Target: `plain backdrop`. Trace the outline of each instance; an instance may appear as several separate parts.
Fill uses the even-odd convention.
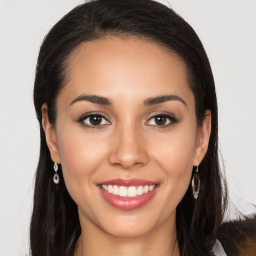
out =
[[[83,1],[73,0],[0,0],[0,208],[0,255],[7,256],[12,256],[28,254],[28,234],[32,203],[34,174],[37,164],[39,152],[39,129],[33,106],[32,95],[35,66],[39,48],[42,40],[51,27],[67,12]],[[170,6],[191,24],[203,42],[211,63],[216,83],[216,87],[219,104],[220,149],[223,157],[231,198],[238,208],[248,213],[253,211],[248,202],[256,204],[256,148],[256,15],[256,1],[250,0],[213,1],[201,0],[171,0],[162,2]]]

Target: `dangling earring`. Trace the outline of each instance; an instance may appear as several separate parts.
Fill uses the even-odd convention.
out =
[[[198,167],[197,165],[196,172],[193,177],[192,180],[192,188],[194,199],[197,199],[199,194],[200,186],[200,179],[198,173]]]
[[[55,173],[53,177],[53,182],[56,184],[58,184],[60,179],[59,180],[59,176],[57,172],[58,170],[58,166],[56,162],[55,161],[54,166]]]

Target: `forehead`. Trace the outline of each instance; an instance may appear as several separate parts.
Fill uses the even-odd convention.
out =
[[[163,94],[179,94],[186,98],[193,97],[192,92],[189,86],[187,76],[187,69],[185,64],[179,56],[156,43],[136,38],[121,38],[113,36],[97,40],[82,43],[71,55],[68,62],[64,91],[67,95],[74,97],[81,93],[92,94],[97,94],[111,98],[121,96],[132,97],[134,100],[142,96],[146,98]]]

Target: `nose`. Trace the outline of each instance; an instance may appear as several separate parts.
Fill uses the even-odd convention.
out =
[[[124,169],[130,169],[145,165],[148,161],[148,157],[145,142],[143,140],[141,135],[135,127],[128,127],[124,128],[120,128],[119,130],[115,131],[111,143],[111,152],[109,158],[110,164],[121,167]]]

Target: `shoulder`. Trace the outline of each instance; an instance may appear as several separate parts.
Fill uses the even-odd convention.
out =
[[[256,256],[256,214],[249,218],[247,217],[242,220],[237,220],[226,222],[222,224],[218,238],[222,245],[227,255],[234,256]]]

